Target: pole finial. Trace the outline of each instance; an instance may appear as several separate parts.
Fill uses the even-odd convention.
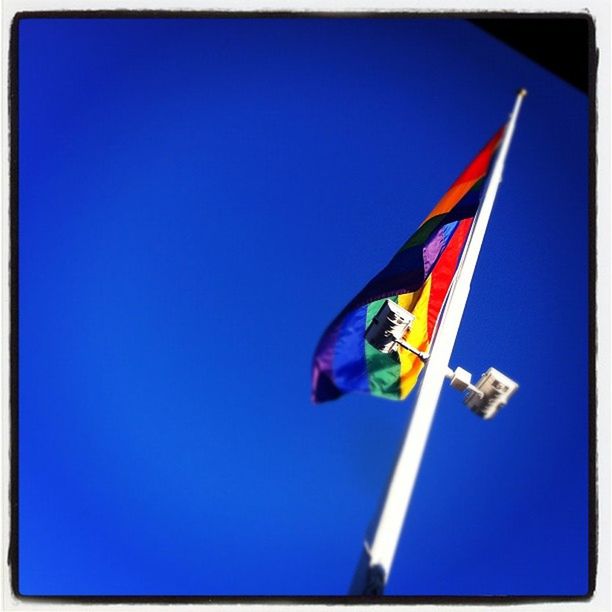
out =
[[[520,88],[518,92],[518,95],[522,96],[520,97],[525,97],[527,94],[528,93],[526,89],[524,88]]]

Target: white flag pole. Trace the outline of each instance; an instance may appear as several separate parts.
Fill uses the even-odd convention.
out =
[[[388,578],[431,426],[455,341],[468,297],[471,282],[497,191],[502,178],[503,169],[519,112],[526,90],[521,89],[517,95],[482,202],[476,214],[470,235],[455,276],[430,353],[412,415],[395,467],[369,550],[369,581],[382,581],[381,590]],[[364,590],[372,594],[372,584]]]

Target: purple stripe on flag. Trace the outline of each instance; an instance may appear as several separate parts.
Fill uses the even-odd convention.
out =
[[[341,327],[342,320],[341,319],[334,322],[326,331],[320,341],[316,351],[313,365],[312,386],[312,400],[315,402],[321,402],[331,400],[341,395],[341,393],[334,383],[333,376],[333,363],[336,340]]]
[[[446,224],[441,227],[432,235],[423,248],[424,277],[427,278],[453,233],[459,222],[455,221]]]

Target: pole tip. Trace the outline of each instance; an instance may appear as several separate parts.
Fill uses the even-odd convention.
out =
[[[527,94],[528,93],[526,89],[524,88],[520,88],[518,92],[518,95],[522,97],[525,97]]]

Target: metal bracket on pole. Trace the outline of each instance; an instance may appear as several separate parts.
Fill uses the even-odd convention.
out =
[[[424,362],[426,362],[429,358],[429,353],[420,351],[413,347],[403,340],[401,339],[396,341],[398,345],[412,353]]]
[[[425,362],[429,359],[429,354],[409,345],[404,338],[405,334],[409,331],[416,317],[411,313],[388,298],[373,318],[365,334],[366,340],[375,348],[383,353],[390,353],[398,350],[398,345],[409,351]]]
[[[484,392],[471,384],[471,373],[462,368],[458,367],[453,371],[449,366],[446,373],[446,378],[450,379],[450,386],[461,392],[468,391],[477,394],[480,398],[484,398]]]

